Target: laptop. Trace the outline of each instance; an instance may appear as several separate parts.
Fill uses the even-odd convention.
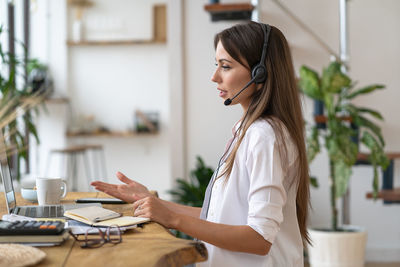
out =
[[[1,179],[3,183],[4,190],[8,212],[10,214],[15,214],[35,218],[65,218],[63,215],[66,210],[74,209],[89,206],[101,206],[101,203],[79,204],[63,204],[59,205],[31,206],[17,206],[12,180],[10,169],[8,163],[6,152],[6,148],[3,136],[0,129],[0,157]]]

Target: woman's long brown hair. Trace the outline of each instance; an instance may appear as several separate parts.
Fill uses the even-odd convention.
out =
[[[288,158],[285,140],[285,130],[289,133],[297,149],[298,154],[297,165],[297,176],[294,182],[297,186],[296,205],[297,219],[304,244],[310,241],[306,226],[309,206],[309,172],[305,146],[303,118],[299,92],[296,83],[291,53],[286,39],[280,30],[272,25],[268,43],[265,64],[267,71],[267,79],[260,90],[255,91],[250,105],[242,120],[237,141],[226,161],[226,166],[221,176],[229,177],[232,170],[236,153],[247,130],[253,122],[261,118],[267,120],[273,128],[277,139],[278,149],[283,169],[288,165]],[[243,24],[238,24],[219,33],[215,37],[214,42],[215,48],[220,40],[224,48],[234,59],[247,68],[252,68],[259,63],[262,52],[265,32],[259,23],[250,22]]]

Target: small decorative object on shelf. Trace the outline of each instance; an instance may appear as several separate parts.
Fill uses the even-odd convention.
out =
[[[53,79],[52,78],[49,71],[48,66],[42,63],[37,59],[33,59],[28,62],[27,66],[28,70],[28,85],[31,89],[30,90],[31,93],[38,93],[43,95],[47,97],[51,95],[54,91]]]
[[[158,131],[159,129],[159,113],[157,112],[144,112],[137,110],[136,109],[135,116],[135,128],[136,132],[140,133],[143,132],[148,132],[153,133]]]
[[[222,4],[218,1],[212,0],[210,4],[204,6],[204,9],[210,13],[212,22],[227,20],[251,20],[252,11],[254,10],[254,6],[249,3],[242,3]]]
[[[72,40],[77,43],[82,41],[84,36],[83,33],[83,22],[82,20],[84,9],[93,5],[92,1],[86,0],[68,0],[68,4],[73,7],[74,7],[74,19],[72,27]]]
[[[167,8],[165,4],[161,4],[159,5],[155,5],[153,9],[154,19],[154,30],[153,37],[155,42],[161,43],[165,43],[167,40],[167,29],[166,25],[167,21],[166,14],[167,14],[166,9]]]

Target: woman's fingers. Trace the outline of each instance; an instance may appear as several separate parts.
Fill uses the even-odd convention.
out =
[[[145,200],[146,199],[138,199],[140,200],[136,200],[135,203],[134,201],[132,206],[133,210],[137,210],[137,209],[140,205],[144,204]]]
[[[111,184],[99,181],[94,181],[96,182],[92,182],[91,185],[95,187],[102,188],[108,188],[110,189],[115,188],[118,186],[114,184]]]
[[[123,173],[119,172],[117,172],[116,175],[118,179],[122,182],[126,184],[130,184],[130,183],[134,182],[134,181],[125,176]]]
[[[94,182],[92,182],[91,185],[95,187],[95,189],[106,193],[114,196],[119,197],[120,193],[118,189],[118,185],[110,184],[98,181]]]
[[[107,190],[107,189],[103,191],[105,193],[116,198],[121,199],[125,201],[130,202],[130,201],[126,199],[126,197],[117,191],[111,190]]]

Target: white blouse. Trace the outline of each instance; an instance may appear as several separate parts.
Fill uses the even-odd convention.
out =
[[[227,182],[224,176],[216,180],[212,190],[207,220],[212,222],[233,225],[248,225],[261,235],[272,244],[270,251],[266,256],[230,251],[205,243],[208,251],[208,261],[200,263],[196,266],[220,267],[225,266],[247,266],[280,267],[303,266],[303,245],[296,214],[296,202],[297,182],[292,183],[297,171],[296,167],[297,150],[287,132],[285,140],[288,153],[289,166],[286,170],[282,170],[275,134],[271,125],[265,120],[259,119],[249,127],[237,152],[231,174]],[[225,166],[223,164],[218,171],[222,172]]]

